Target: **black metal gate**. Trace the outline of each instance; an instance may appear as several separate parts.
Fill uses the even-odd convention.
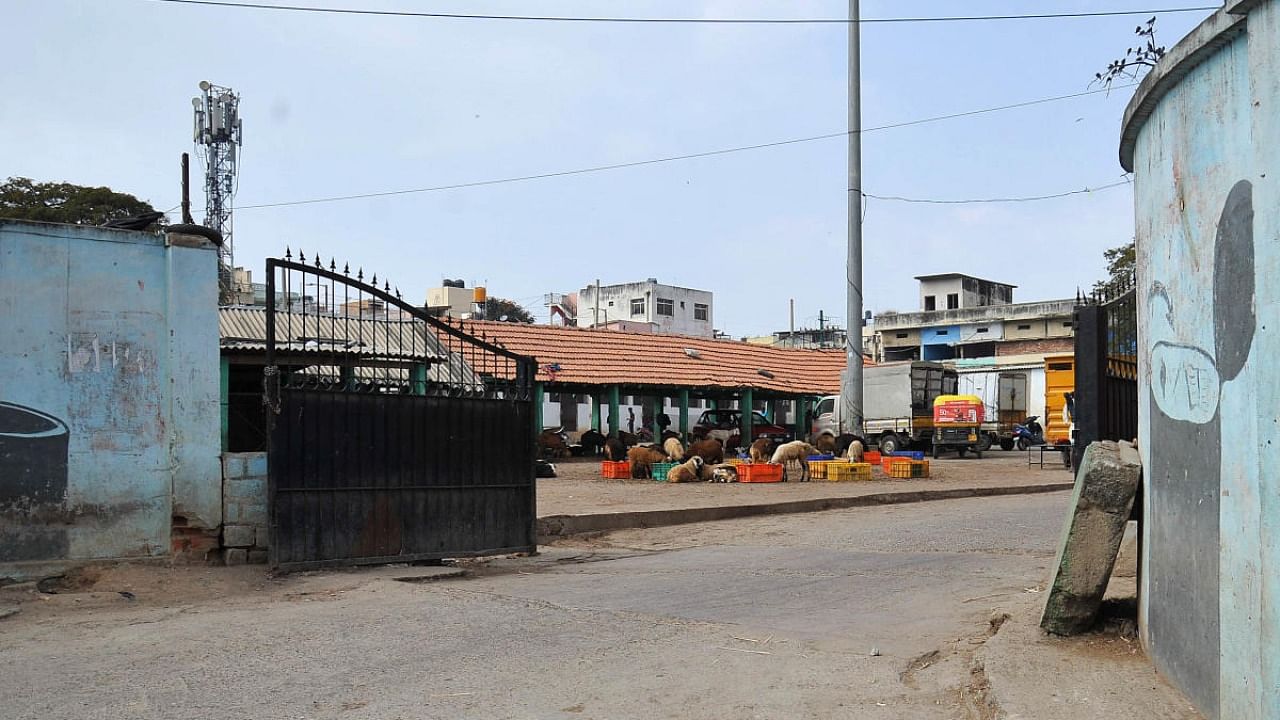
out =
[[[367,285],[360,270],[353,277],[348,269],[286,253],[285,259],[267,259],[265,399],[269,430],[270,564],[288,569],[471,556],[534,550],[536,544],[532,390],[535,359],[517,355],[407,303],[386,282],[380,290],[376,274]]]
[[[1136,293],[1131,281],[1108,293],[1097,293],[1080,301],[1075,310],[1075,336],[1074,452],[1076,468],[1088,443],[1100,440],[1131,440],[1137,436],[1138,414],[1137,385],[1137,358],[1138,334]]]

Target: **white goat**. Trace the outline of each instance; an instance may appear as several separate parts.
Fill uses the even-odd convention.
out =
[[[808,456],[819,454],[815,447],[804,441],[793,441],[780,445],[775,451],[770,462],[776,464],[780,463],[788,466],[792,463],[798,462],[801,469],[800,481],[804,482],[809,480]]]
[[[685,450],[681,441],[677,438],[668,438],[663,444],[663,448],[667,455],[670,462],[680,462],[684,460],[684,454]]]

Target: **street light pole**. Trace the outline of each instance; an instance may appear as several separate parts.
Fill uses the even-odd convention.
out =
[[[849,0],[848,72],[848,171],[847,320],[848,328],[846,342],[847,368],[842,378],[841,399],[841,431],[863,435],[863,385],[862,326],[863,310],[862,283],[863,278],[862,257],[862,211],[860,76],[860,19],[859,0]]]

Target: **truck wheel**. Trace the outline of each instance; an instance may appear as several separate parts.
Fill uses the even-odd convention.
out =
[[[1005,451],[1012,451],[1015,446],[1014,440],[1005,438],[999,441],[1000,448]]]
[[[895,434],[889,433],[882,437],[879,442],[879,448],[883,454],[890,455],[900,449],[900,441]]]
[[[980,435],[979,441],[977,447],[978,452],[982,452],[990,449],[993,444],[993,438],[988,432]]]
[[[957,456],[960,458],[964,458],[967,452],[968,448],[963,446],[957,448]]]

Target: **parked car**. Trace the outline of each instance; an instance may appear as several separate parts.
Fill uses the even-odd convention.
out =
[[[741,411],[733,409],[715,409],[702,412],[691,433],[697,438],[712,437],[722,440],[729,449],[743,447],[741,435]],[[769,422],[761,412],[752,412],[752,440],[766,438],[778,443],[791,441],[791,434],[783,427]]]

